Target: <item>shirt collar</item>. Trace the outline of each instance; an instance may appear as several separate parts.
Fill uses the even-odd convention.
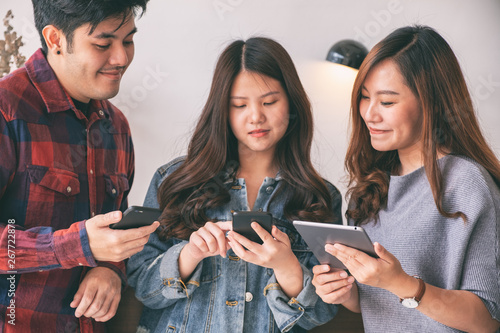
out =
[[[277,175],[274,177],[265,177],[265,181],[275,183],[280,182],[278,181],[282,180],[282,175],[281,171],[278,171]],[[244,181],[244,179],[242,178],[236,178],[234,179],[230,178],[225,180],[224,184],[238,184],[242,185]]]
[[[67,111],[71,109],[76,113],[76,108],[71,98],[67,92],[62,86],[58,80],[53,70],[48,62],[44,53],[40,47],[28,60],[25,65],[26,70],[30,79],[42,98],[47,108],[47,113],[53,113]],[[91,100],[91,109],[96,108],[107,116],[109,116],[109,112],[100,101]],[[99,112],[99,117],[105,116]]]

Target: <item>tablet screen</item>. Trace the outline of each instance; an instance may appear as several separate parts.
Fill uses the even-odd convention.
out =
[[[355,226],[349,226],[326,223],[302,221],[293,221],[293,224],[308,246],[321,264],[328,264],[332,267],[346,269],[346,267],[335,257],[326,252],[324,248],[326,244],[332,244],[339,243],[362,251],[374,257],[379,258],[376,254],[372,243],[363,228]]]

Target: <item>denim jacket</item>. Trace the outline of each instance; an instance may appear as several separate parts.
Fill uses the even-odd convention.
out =
[[[189,333],[206,332],[218,333],[251,332],[259,333],[268,332],[305,332],[332,319],[337,311],[337,306],[325,303],[318,297],[312,284],[311,268],[319,263],[295,229],[290,221],[283,216],[284,194],[274,197],[281,180],[279,175],[275,178],[266,177],[260,189],[253,209],[271,212],[273,216],[273,223],[282,231],[288,234],[292,245],[292,249],[301,264],[303,272],[303,289],[297,297],[289,298],[281,289],[272,270],[243,261],[232,250],[228,251],[226,259],[220,256],[204,258],[196,268],[189,281],[183,282],[180,278],[178,263],[179,254],[188,241],[172,238],[162,242],[156,233],[151,234],[148,242],[143,250],[129,259],[127,270],[130,285],[135,288],[137,298],[145,305],[137,332],[185,332]],[[207,216],[221,221],[232,220],[231,210],[248,210],[246,188],[244,178],[227,184],[231,199],[229,203],[221,207],[207,211]],[[157,190],[165,178],[182,164],[184,158],[178,158],[156,170],[143,205],[151,207],[158,207]],[[337,223],[341,223],[341,197],[337,189],[327,182],[333,201],[333,208]]]

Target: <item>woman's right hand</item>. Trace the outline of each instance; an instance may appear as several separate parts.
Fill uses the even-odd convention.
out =
[[[190,255],[194,259],[201,260],[207,257],[219,255],[225,258],[227,250],[231,249],[225,234],[232,229],[232,221],[226,221],[224,222],[208,222],[202,227],[195,232],[192,233],[190,237],[189,242],[186,246],[188,251],[186,254]]]
[[[313,267],[313,272],[314,276],[312,282],[316,289],[316,292],[325,303],[334,304],[340,304],[349,300],[352,296],[352,289],[354,281],[353,277],[348,275],[346,271],[336,268],[332,268],[328,265],[318,265]]]
[[[195,232],[192,233],[188,242],[181,251],[178,261],[180,277],[183,281],[187,281],[197,266],[204,258],[218,255],[225,256],[230,247],[226,238],[226,232],[232,230],[232,221],[227,221],[223,222],[208,222],[202,227]]]

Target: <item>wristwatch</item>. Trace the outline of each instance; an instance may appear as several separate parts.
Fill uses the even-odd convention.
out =
[[[417,292],[415,296],[411,298],[400,298],[400,300],[401,304],[407,308],[417,308],[420,303],[425,291],[425,283],[420,277],[416,276],[415,277],[419,282],[419,287]]]

